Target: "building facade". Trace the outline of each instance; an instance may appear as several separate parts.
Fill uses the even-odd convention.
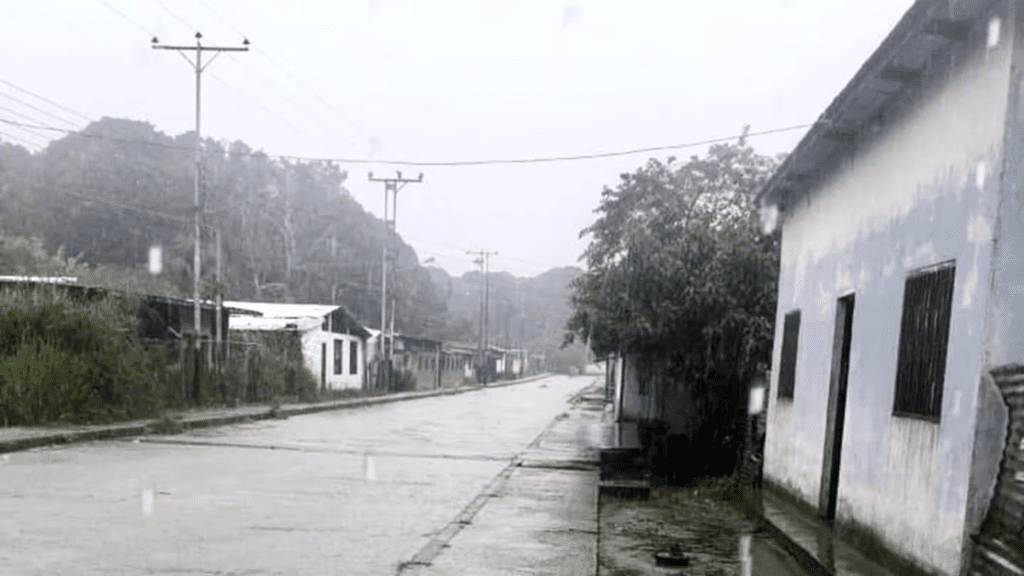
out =
[[[974,537],[991,499],[1006,431],[1006,409],[989,373],[1001,365],[1024,362],[1024,164],[1024,7],[1017,0],[979,1],[917,1],[778,170],[761,195],[768,223],[775,220],[782,230],[781,267],[764,459],[764,483],[815,510],[841,532],[927,574],[956,574],[966,571]]]
[[[363,389],[366,370],[366,341],[370,334],[342,306],[330,305],[288,304],[241,302],[231,302],[224,304],[240,311],[254,311],[260,316],[239,313],[231,315],[231,329],[236,331],[267,332],[286,330],[298,331],[301,340],[303,362],[318,381],[321,391],[352,389]]]

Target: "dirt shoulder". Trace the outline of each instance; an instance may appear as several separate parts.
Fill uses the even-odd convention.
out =
[[[603,576],[635,576],[653,574],[672,574],[703,575],[738,574],[740,570],[739,538],[743,534],[751,534],[756,526],[744,514],[722,497],[723,482],[713,482],[684,487],[653,487],[648,501],[622,500],[607,496],[601,496],[600,510],[599,574]],[[676,543],[690,563],[684,567],[661,567],[656,564],[654,554],[668,551]]]
[[[757,531],[757,523],[749,518],[739,506],[724,498],[729,482],[725,479],[709,479],[684,487],[654,487],[648,501],[622,500],[604,495],[600,497],[598,574],[602,576],[636,576],[659,575],[716,576],[733,575],[756,576],[809,576],[808,572],[766,532]],[[678,549],[688,561],[687,566],[658,566],[654,554],[670,551],[673,545],[678,545]]]

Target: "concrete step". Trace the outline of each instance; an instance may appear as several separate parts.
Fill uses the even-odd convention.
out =
[[[650,495],[651,488],[649,479],[646,478],[642,479],[623,479],[601,480],[599,483],[599,494],[608,496],[619,499],[630,500],[648,500]]]

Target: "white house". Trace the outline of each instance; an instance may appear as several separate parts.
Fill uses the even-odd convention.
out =
[[[321,390],[361,389],[364,385],[364,376],[366,369],[366,340],[370,334],[348,312],[342,305],[290,304],[248,302],[225,302],[227,307],[258,312],[261,316],[232,315],[230,321],[231,329],[241,331],[258,331],[297,330],[301,336],[304,363],[319,381]]]
[[[966,574],[973,544],[992,497],[1007,428],[1007,411],[990,373],[1001,366],[1024,362],[1024,77],[1024,7],[1019,0],[918,0],[808,132],[761,193],[767,221],[776,220],[782,231],[781,264],[764,464],[765,485],[817,510],[837,531],[925,574]]]

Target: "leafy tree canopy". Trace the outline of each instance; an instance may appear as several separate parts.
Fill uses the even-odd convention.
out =
[[[764,234],[761,228],[754,196],[778,164],[778,159],[756,154],[747,146],[727,144],[713,146],[705,158],[692,157],[684,163],[651,160],[634,173],[622,175],[618,187],[604,189],[596,221],[580,233],[592,239],[583,256],[589,269],[573,282],[572,315],[567,324],[567,339],[588,338],[595,353],[638,352],[669,360],[677,374],[692,381],[706,381],[710,378],[742,378],[767,365],[771,348],[778,268],[778,234]]]

